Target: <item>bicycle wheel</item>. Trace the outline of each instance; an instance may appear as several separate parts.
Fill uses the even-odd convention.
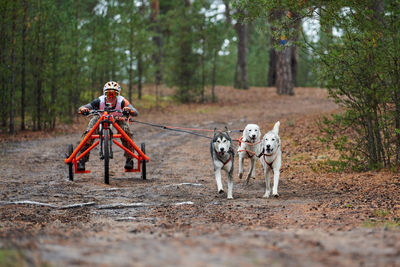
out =
[[[74,177],[74,171],[73,169],[74,165],[71,161],[71,163],[68,163],[69,175],[69,180],[72,181],[73,181]],[[67,149],[67,153],[66,158],[68,158],[73,152],[73,145],[71,144],[69,144]]]
[[[143,180],[146,180],[146,160],[141,160],[141,176]],[[141,150],[144,154],[145,152],[145,143],[141,143]]]
[[[103,150],[104,158],[104,182],[107,184],[109,184],[109,166],[110,152],[109,141],[110,143],[109,136],[109,130],[105,129],[107,130],[104,130]]]

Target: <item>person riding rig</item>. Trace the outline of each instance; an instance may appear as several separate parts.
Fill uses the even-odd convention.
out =
[[[111,103],[111,109],[113,109],[127,113],[127,112],[132,116],[137,116],[138,112],[130,103],[127,99],[120,95],[121,88],[119,84],[113,81],[110,81],[105,84],[103,89],[104,95],[101,96],[89,103],[80,107],[78,113],[83,115],[88,113],[91,110],[105,110],[106,104]],[[121,117],[122,114],[115,112],[115,114],[111,112],[116,118],[117,123],[125,132],[131,139],[133,135],[129,128],[129,124],[125,118]],[[90,153],[88,153],[83,157],[82,157],[78,163],[77,168],[78,171],[85,171],[85,163],[89,161],[89,157]],[[97,114],[92,117],[89,123],[86,131],[84,132],[83,137],[92,129],[98,120],[100,116]],[[133,163],[132,156],[125,151],[124,155],[126,159],[125,169],[133,169]],[[92,145],[95,139],[89,139],[79,152],[82,153]],[[127,148],[133,152],[133,147],[124,139],[122,139],[122,144]],[[95,132],[98,133],[98,130]]]

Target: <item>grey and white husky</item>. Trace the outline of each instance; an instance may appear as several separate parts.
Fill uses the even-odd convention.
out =
[[[224,191],[221,179],[221,171],[222,169],[226,171],[228,175],[228,188],[227,199],[233,199],[232,192],[233,186],[234,152],[231,139],[229,135],[227,130],[222,132],[214,130],[214,136],[210,144],[210,149],[214,170],[218,191],[219,193],[223,193]]]

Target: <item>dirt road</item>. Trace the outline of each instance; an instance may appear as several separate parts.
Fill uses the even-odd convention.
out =
[[[346,173],[332,173],[317,168],[324,159],[334,155],[315,139],[319,132],[314,123],[319,114],[335,110],[337,106],[328,99],[324,90],[297,87],[295,96],[277,96],[273,88],[253,88],[249,91],[240,91],[222,87],[217,90],[220,104],[199,104],[170,106],[161,111],[143,112],[138,119],[159,124],[210,129],[219,128],[242,129],[248,123],[259,123],[263,133],[270,130],[276,120],[280,120],[284,163],[279,188],[280,198],[262,199],[265,187],[260,164],[257,170],[257,179],[246,186],[237,177],[237,160],[235,164],[234,200],[227,200],[225,194],[218,194],[209,154],[209,139],[169,131],[138,124],[132,125],[137,145],[145,141],[147,154],[151,159],[148,165],[148,180],[140,180],[140,174],[123,173],[124,158],[121,151],[117,150],[111,164],[110,186],[103,183],[103,167],[95,150],[86,166],[93,172],[86,174],[78,174],[73,182],[67,180],[67,168],[63,161],[67,144],[79,142],[81,133],[64,134],[33,140],[0,143],[0,265],[8,261],[16,264],[62,266],[86,265],[93,266],[341,266],[400,266],[400,203],[399,199],[400,177],[390,172]],[[84,203],[83,207],[69,206]],[[240,136],[232,134],[233,139]]]

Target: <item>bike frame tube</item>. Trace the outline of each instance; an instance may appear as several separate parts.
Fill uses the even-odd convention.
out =
[[[90,151],[100,143],[100,138],[104,139],[104,136],[100,136],[100,134],[93,134],[99,127],[100,123],[105,123],[102,121],[106,120],[108,124],[108,130],[110,125],[113,125],[119,134],[113,134],[113,143],[114,143],[133,157],[138,160],[143,160],[150,161],[149,157],[144,154],[141,150],[131,139],[125,132],[117,123],[113,116],[110,116],[108,112],[105,111],[99,118],[95,124],[80,143],[76,149],[73,152],[65,161],[66,164],[70,163],[74,163],[75,167],[75,173],[76,171],[76,163]],[[127,140],[134,149],[139,155],[139,156],[135,154],[123,145],[114,139],[114,138],[118,138]],[[87,149],[77,157],[76,156],[80,151],[85,144],[89,139],[99,139]],[[140,171],[139,163],[139,169]]]
[[[91,139],[99,139],[100,137],[101,136],[97,134],[93,134],[90,138]],[[113,138],[120,138],[123,136],[120,134],[113,134]]]
[[[78,152],[79,154],[79,152],[83,146],[95,131],[98,127],[100,123],[101,119],[101,116],[100,118],[89,132],[78,146],[74,151],[69,157],[70,158],[65,159],[65,163],[71,163],[73,158],[75,157]]]
[[[131,144],[141,157],[147,161],[151,160],[139,149],[139,148],[129,137],[117,123],[113,122],[113,125],[124,138]]]
[[[99,140],[98,140],[86,150],[76,158],[76,161],[78,161],[90,151],[99,144]]]
[[[139,157],[124,146],[114,139],[113,138],[113,143],[115,144],[128,153],[132,156],[137,159],[139,159]]]

